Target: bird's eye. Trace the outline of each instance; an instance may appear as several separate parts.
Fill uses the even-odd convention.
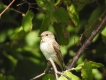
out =
[[[48,34],[45,35],[48,36]]]

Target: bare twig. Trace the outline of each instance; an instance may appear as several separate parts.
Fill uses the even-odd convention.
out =
[[[1,15],[12,5],[15,0],[12,0],[10,4],[0,13],[0,17],[1,19]]]
[[[90,27],[85,30],[81,35],[80,40],[80,42],[83,36],[94,24],[97,20],[100,20],[98,19],[104,15],[106,11],[104,11],[104,13],[99,17],[95,20],[93,22],[90,26]]]
[[[38,78],[40,78],[40,77],[45,75],[45,72],[44,72],[39,75],[29,80],[34,80]]]
[[[56,79],[57,80],[58,80],[57,69],[55,65],[55,64],[51,58],[47,59],[50,61],[53,67],[55,73]]]
[[[51,72],[55,73],[56,79],[57,80],[58,80],[58,74],[61,75],[62,75],[68,79],[68,80],[72,80],[70,78],[63,73],[58,71],[55,65],[55,64],[51,58],[49,58],[49,63],[48,61],[47,67],[44,72],[35,77],[29,80],[34,80],[39,78],[43,76],[47,73],[51,73]],[[51,67],[52,64],[53,69]],[[54,71],[52,70],[54,69]]]
[[[20,6],[26,3],[27,3],[29,7],[28,6],[28,11],[30,8],[34,8],[37,9],[31,5],[36,5],[36,3],[29,3],[29,2],[25,0],[25,1],[17,5],[18,6]]]
[[[97,27],[94,31],[93,29],[93,31],[89,37],[88,37],[79,50],[76,54],[76,56],[74,56],[70,65],[69,66],[70,69],[75,66],[75,64],[84,51],[90,44],[93,39],[103,26],[106,22],[106,14],[105,16],[101,22]],[[105,11],[104,14],[106,11],[106,9]]]
[[[70,78],[63,73],[58,71],[55,65],[55,64],[51,58],[49,58],[49,60],[51,63],[53,67],[55,73],[56,79],[57,80],[58,80],[58,75],[56,74],[62,75],[68,79],[68,80],[72,80]]]
[[[47,68],[45,69],[43,73],[39,74],[40,75],[33,77],[35,78],[33,78],[29,80],[34,80],[43,76],[48,72],[49,72],[49,71],[51,67],[51,63],[49,61],[47,64]]]
[[[57,74],[61,75],[65,77],[69,80],[72,80],[70,78],[63,73],[58,71],[57,70]]]
[[[13,8],[10,9],[16,12],[22,14],[26,14],[24,13],[19,11]]]

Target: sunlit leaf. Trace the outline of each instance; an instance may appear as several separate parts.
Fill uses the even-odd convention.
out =
[[[75,6],[72,4],[71,5],[67,7],[68,12],[72,21],[77,28],[79,25],[79,16],[77,11],[76,10]]]
[[[92,68],[100,68],[104,66],[103,64],[91,61],[89,63],[91,64]]]
[[[34,32],[30,32],[26,37],[26,39],[27,45],[31,47],[32,46],[36,46],[35,43],[36,43],[41,40],[38,40],[41,38],[38,37],[38,33],[33,31]]]
[[[32,20],[34,16],[33,12],[29,11],[24,15],[26,16],[23,16],[22,25],[23,28],[25,32],[27,32],[31,31],[33,24],[32,25]]]
[[[21,26],[19,30],[16,34],[15,33],[14,40],[18,40],[23,39],[23,38],[26,34],[26,33]]]
[[[56,80],[55,76],[51,74],[46,74],[43,78],[42,80]]]
[[[70,72],[66,71],[64,73],[68,78],[69,76],[70,80],[80,80],[80,78]],[[68,80],[66,77],[62,76],[58,78],[60,79],[58,80]]]
[[[93,80],[92,67],[90,62],[85,61],[84,63],[84,67],[83,65],[81,72],[81,76],[82,76],[84,80]]]
[[[106,37],[106,24],[104,28],[101,33],[101,34]]]
[[[98,69],[93,69],[92,71],[93,75],[96,80],[102,80],[103,75],[102,74]]]

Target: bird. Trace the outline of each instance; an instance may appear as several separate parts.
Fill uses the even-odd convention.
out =
[[[56,42],[55,37],[52,32],[48,31],[45,31],[43,32],[38,36],[41,37],[40,45],[40,49],[43,54],[47,60],[50,58],[59,66],[62,71],[66,69],[66,67],[64,61],[62,57],[62,53],[61,53],[59,44]]]

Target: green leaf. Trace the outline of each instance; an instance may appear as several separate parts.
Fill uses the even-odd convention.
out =
[[[105,24],[104,28],[101,33],[102,35],[103,42],[106,44],[106,26]]]
[[[12,47],[14,44],[16,44],[16,40],[20,40],[24,39],[24,38],[27,33],[24,31],[22,27],[20,27],[16,33],[11,36],[11,40],[12,38],[13,40],[11,44]]]
[[[6,33],[4,32],[0,32],[0,43],[4,42],[6,39]]]
[[[79,1],[77,4],[77,10],[80,11],[89,3],[90,3],[90,0],[80,0]],[[81,1],[82,3],[79,2]]]
[[[23,18],[22,22],[22,26],[25,32],[27,32],[31,31],[33,24],[32,25],[32,20],[34,16],[33,12],[31,11],[27,11],[27,12]]]
[[[72,70],[76,70],[77,71],[81,70],[84,65],[84,63],[82,63],[77,66],[78,67],[72,68]]]
[[[17,59],[16,59],[11,55],[9,55],[5,53],[5,55],[4,53],[5,57],[7,57],[9,62],[11,63],[11,67],[15,67],[17,63]]]
[[[64,74],[65,75],[71,79],[72,80],[79,80],[81,79],[77,76],[71,73],[72,72],[65,71]],[[59,80],[68,80],[66,77],[62,76],[61,77],[60,75]]]
[[[0,80],[6,80],[6,77],[2,76],[4,75],[0,73]]]
[[[47,30],[50,23],[50,15],[46,14],[41,25],[39,34],[43,33],[42,32]]]
[[[54,28],[56,32],[58,38],[57,38],[59,42],[60,45],[67,45],[69,43],[69,39],[67,38],[69,38],[69,34],[67,30],[66,31],[66,27],[64,23],[55,23],[54,26]]]
[[[106,25],[105,25],[103,30],[102,30],[101,34],[106,37]]]
[[[94,68],[100,68],[104,66],[103,64],[91,61],[89,62],[94,70]]]
[[[81,72],[81,76],[82,76],[84,80],[93,80],[92,67],[90,62],[85,61],[84,63],[84,67],[83,65]]]
[[[96,80],[103,80],[103,76],[101,72],[97,69],[94,69],[92,70],[93,76],[95,79]]]
[[[70,18],[68,13],[67,12],[64,8],[60,7],[61,8],[57,8],[55,12],[53,14],[57,22],[64,22],[68,23]]]
[[[36,31],[32,31],[26,35],[26,39],[25,39],[28,46],[33,47],[31,46],[36,46],[37,48],[37,45],[35,45],[36,42],[37,44],[40,38],[39,39],[37,31],[35,32]],[[36,50],[36,52],[37,52],[37,51]]]
[[[56,80],[54,75],[50,74],[46,74],[43,78],[42,80]]]
[[[53,12],[55,8],[54,4],[54,0],[36,0],[37,3],[39,7],[43,8],[41,9],[43,10],[47,13],[52,13]]]
[[[67,9],[70,17],[75,26],[78,27],[79,25],[79,16],[77,11],[76,10],[75,6],[72,4],[70,5],[72,6],[68,6]]]
[[[87,62],[89,61],[85,61],[83,67],[82,65],[81,76],[82,76],[84,80],[93,80],[92,68],[93,69],[103,67],[103,64],[94,62],[92,61]]]
[[[26,33],[21,26],[19,30],[15,35],[14,40],[18,40],[23,39],[23,38],[26,34]]]
[[[85,35],[87,38],[92,32],[95,29],[95,27],[97,27],[97,26],[100,22],[99,20],[97,20],[100,15],[102,14],[102,7],[97,7],[95,10],[93,10],[93,12],[91,13],[91,15],[88,21],[88,24],[85,26],[85,30],[88,29],[90,27],[90,29],[88,31],[86,31]],[[95,20],[97,20],[95,23],[93,23]],[[91,25],[92,25],[92,26]],[[90,26],[91,26],[91,27]]]

